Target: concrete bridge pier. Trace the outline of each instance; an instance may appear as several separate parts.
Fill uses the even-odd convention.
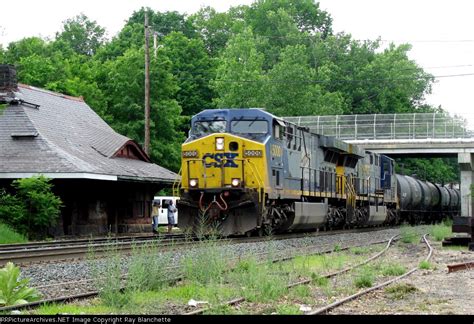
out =
[[[460,166],[461,179],[460,180],[461,204],[461,217],[472,217],[473,209],[471,193],[471,186],[473,182],[473,154],[469,153],[458,153],[458,162]]]
[[[460,166],[461,176],[460,182],[461,202],[461,217],[453,217],[453,222],[452,231],[455,236],[448,240],[452,244],[457,242],[461,244],[467,242],[469,246],[469,250],[474,251],[474,234],[473,201],[471,191],[471,186],[473,182],[473,170],[474,154],[468,153],[458,153],[458,162]]]

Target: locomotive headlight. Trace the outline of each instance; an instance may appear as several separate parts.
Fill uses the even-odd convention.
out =
[[[197,187],[198,183],[198,180],[196,179],[190,179],[189,183],[190,187]]]
[[[263,154],[262,150],[244,150],[244,157],[262,157],[263,155]]]
[[[231,183],[233,187],[238,187],[240,184],[240,179],[236,178],[234,178]]]
[[[185,158],[194,158],[198,156],[198,154],[197,150],[192,150],[188,151],[182,151],[182,157]]]
[[[216,150],[224,150],[225,143],[224,142],[224,138],[216,138],[216,143],[215,141],[216,146]]]

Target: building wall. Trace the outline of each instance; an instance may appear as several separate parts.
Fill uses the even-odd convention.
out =
[[[151,206],[154,195],[164,186],[140,182],[105,181],[80,179],[53,179],[53,192],[60,197],[64,205],[61,210],[61,216],[56,226],[49,231],[53,236],[71,235],[97,235],[111,233],[128,233],[151,232]],[[11,180],[0,180],[0,186],[10,191]]]

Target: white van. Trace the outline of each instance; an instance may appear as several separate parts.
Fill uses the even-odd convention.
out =
[[[168,211],[167,209],[170,201],[172,200],[174,204],[175,208],[177,206],[177,202],[180,198],[179,197],[167,196],[155,196],[153,201],[156,201],[160,203],[158,222],[158,225],[168,225],[168,218],[167,220]],[[179,223],[178,222],[178,215],[179,211],[177,211],[174,216],[175,218],[175,224]]]

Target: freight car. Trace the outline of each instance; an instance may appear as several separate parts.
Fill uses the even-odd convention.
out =
[[[277,232],[349,227],[375,226],[385,224],[395,224],[407,220],[414,222],[431,221],[459,211],[459,194],[454,190],[405,176],[395,174],[395,161],[387,156],[365,151],[357,146],[341,141],[334,137],[317,134],[275,116],[261,109],[216,109],[204,111],[192,117],[190,135],[182,146],[182,161],[178,208],[180,212],[179,227],[185,230],[217,229],[222,235],[262,234],[269,230]]]

